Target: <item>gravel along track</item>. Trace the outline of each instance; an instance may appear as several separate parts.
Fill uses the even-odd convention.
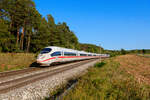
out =
[[[93,61],[96,59],[92,59],[90,60],[80,61],[80,62],[70,65],[68,65],[64,67],[55,69],[48,71],[45,72],[45,71],[38,73],[32,74],[34,75],[26,76],[21,78],[13,79],[15,80],[5,81],[0,83],[0,94],[3,94],[15,89],[19,88],[32,83],[43,79],[54,75],[60,73],[61,73],[68,70],[72,69],[85,64],[89,62]],[[17,74],[19,73],[20,75],[20,72],[24,72],[27,73],[25,72],[29,69],[24,70],[26,71],[21,70],[23,71],[16,72],[18,73],[14,72]],[[39,69],[35,69],[30,72],[37,70],[39,70]],[[13,73],[11,73],[6,74],[9,75]]]

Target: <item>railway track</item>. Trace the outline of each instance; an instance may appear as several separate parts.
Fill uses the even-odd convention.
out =
[[[0,72],[0,79],[3,78],[7,77],[12,76],[18,75],[24,73],[25,74],[26,73],[30,73],[35,71],[42,70],[44,68],[42,67],[32,67],[28,68],[19,70],[11,71],[4,72]],[[54,66],[50,66],[53,67],[57,65],[52,65]],[[65,64],[60,64],[63,65]],[[68,61],[68,63],[69,63],[69,62]],[[70,61],[70,63],[71,63],[71,62]]]
[[[42,72],[46,72],[48,70],[53,70],[65,65],[71,65],[77,63],[77,61],[73,61],[75,62],[61,63],[61,65],[59,64],[54,64],[50,67],[43,67],[45,68],[41,67],[36,67],[28,68],[20,70],[13,71],[3,72],[0,73],[0,83],[5,83],[3,82],[14,80],[20,78],[22,78],[24,76],[25,77],[30,76],[36,73],[36,74]]]
[[[60,73],[64,72],[68,70],[72,69],[85,64],[89,62],[91,62],[95,60],[96,59],[89,59],[91,60],[87,60],[78,62],[71,64],[69,64],[63,67],[54,68],[50,70],[46,71],[46,69],[50,69],[51,68],[46,68],[44,69],[45,71],[39,73],[31,74],[32,75],[22,77],[12,80],[5,81],[0,83],[0,94],[3,94],[15,89],[19,88],[24,86],[35,82],[46,78],[57,74]],[[4,77],[9,77],[9,75],[21,75],[21,73],[30,73],[27,71],[30,71],[31,72],[40,70],[40,68],[36,68],[38,69],[31,68],[31,69],[20,70],[11,72],[1,73],[0,74],[0,78],[2,78],[2,76],[7,75]]]
[[[15,70],[15,71],[0,72],[0,80],[1,78],[9,77],[9,76],[16,76],[17,75],[23,74],[23,73],[26,74],[26,73],[31,73],[31,72],[38,71],[38,70],[41,70],[44,69],[43,67],[30,67],[31,68],[21,69],[21,70]],[[60,65],[55,64],[52,66],[51,67],[55,67],[55,66],[57,67],[58,66]],[[73,63],[73,62],[68,62],[67,64],[69,64],[69,63]],[[63,63],[61,65],[65,65],[65,63]],[[47,69],[46,67],[45,69]],[[50,67],[49,67],[50,68]]]
[[[39,70],[42,68],[27,68],[25,69],[18,70],[14,71],[2,72],[0,74],[0,78],[4,78],[9,76],[18,75],[23,73],[27,73]]]

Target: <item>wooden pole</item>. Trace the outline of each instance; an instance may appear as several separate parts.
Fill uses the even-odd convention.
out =
[[[101,44],[99,44],[100,50],[100,55],[101,53]],[[101,54],[100,56],[100,64],[101,62]]]

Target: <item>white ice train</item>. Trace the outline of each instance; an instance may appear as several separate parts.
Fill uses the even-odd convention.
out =
[[[107,54],[101,54],[91,53],[83,51],[81,51],[70,49],[59,47],[54,46],[51,46],[44,48],[40,53],[37,58],[37,63],[39,63],[39,64],[44,66],[48,66],[53,63],[60,62],[65,62],[79,60],[83,60],[88,59],[97,58],[101,56],[102,57],[109,57],[109,55]]]

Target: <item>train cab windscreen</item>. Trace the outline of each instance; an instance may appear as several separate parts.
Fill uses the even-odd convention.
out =
[[[52,58],[54,56],[61,56],[61,51],[58,51],[51,54]]]
[[[50,48],[45,48],[39,53],[42,54],[43,54],[51,52],[52,49]]]

